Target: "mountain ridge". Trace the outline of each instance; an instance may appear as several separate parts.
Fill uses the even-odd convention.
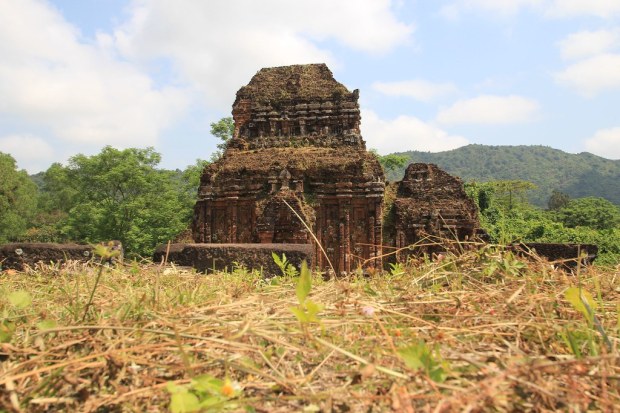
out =
[[[502,146],[471,144],[453,150],[433,153],[416,151],[397,152],[393,154],[408,157],[405,167],[388,172],[388,180],[400,180],[408,163],[416,162],[433,163],[450,173],[461,177],[464,181],[521,180],[533,182],[539,188],[530,192],[530,201],[538,206],[546,207],[547,201],[553,190],[558,190],[568,194],[572,199],[591,196],[604,198],[620,206],[620,160],[611,160],[586,152],[572,154],[543,145],[526,145]]]

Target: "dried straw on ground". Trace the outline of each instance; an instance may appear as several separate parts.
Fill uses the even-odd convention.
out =
[[[351,412],[368,411],[440,412],[463,411],[612,411],[620,406],[620,278],[619,269],[581,268],[578,275],[568,275],[537,259],[526,263],[500,250],[487,248],[458,257],[449,255],[438,261],[393,268],[392,274],[353,275],[345,279],[324,281],[316,273],[309,299],[324,306],[317,323],[300,323],[289,309],[298,305],[295,278],[283,277],[270,281],[243,269],[205,276],[173,267],[133,265],[103,270],[90,307],[85,310],[99,267],[72,265],[60,270],[45,266],[24,273],[0,272],[0,311],[2,325],[16,327],[9,342],[0,344],[0,411],[61,411],[110,412],[121,411],[169,411],[172,383],[197,395],[195,378],[205,375],[228,380],[218,400],[213,410],[273,412],[304,411]],[[579,285],[594,297],[596,317],[603,335],[564,296],[566,289]],[[429,350],[425,366],[441,370],[440,379],[432,381],[429,369],[407,363],[401,351],[417,347]],[[14,303],[15,291],[28,291],[33,303]]]

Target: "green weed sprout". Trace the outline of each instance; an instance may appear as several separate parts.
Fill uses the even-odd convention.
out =
[[[609,351],[611,351],[612,345],[610,340],[607,334],[599,320],[595,315],[595,311],[598,306],[590,293],[580,287],[571,287],[566,290],[565,295],[565,299],[572,305],[574,309],[582,313],[590,330],[593,327],[600,333]],[[564,338],[573,353],[576,357],[581,358],[581,353],[578,343],[580,336],[577,332],[566,330]],[[586,334],[591,349],[594,353],[598,353],[597,349],[591,334]]]
[[[449,367],[447,362],[443,360],[437,348],[431,349],[427,345],[423,340],[420,340],[409,346],[398,349],[397,353],[408,367],[415,371],[422,370],[432,381],[441,383],[445,381]]]
[[[240,406],[232,400],[241,394],[241,388],[236,382],[232,382],[228,379],[222,380],[206,374],[193,378],[188,386],[179,386],[172,382],[167,383],[166,388],[171,395],[171,399],[169,407],[172,413],[209,412],[217,412],[236,409]]]
[[[313,322],[320,322],[318,315],[324,308],[324,306],[307,299],[312,286],[312,278],[311,273],[307,266],[305,260],[302,264],[299,279],[296,288],[296,293],[299,305],[295,307],[290,307],[290,311],[294,314],[297,319],[302,325]]]
[[[272,257],[274,261],[281,271],[284,276],[294,277],[298,275],[298,272],[294,265],[289,262],[284,252],[281,259],[275,252],[272,252]]]
[[[100,257],[99,268],[96,279],[90,294],[88,302],[85,307],[83,316],[81,321],[84,322],[88,314],[89,309],[92,304],[95,292],[98,286],[103,270],[104,266],[104,262],[109,262],[113,258],[119,257],[122,251],[114,249],[111,245],[103,245],[99,244],[99,245],[94,246],[94,254]]]

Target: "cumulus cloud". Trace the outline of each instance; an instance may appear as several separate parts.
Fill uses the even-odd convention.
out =
[[[390,120],[381,119],[373,110],[362,110],[362,133],[368,148],[374,148],[383,154],[413,150],[436,152],[454,149],[469,144],[468,140],[462,136],[452,135],[443,130],[414,117],[404,115]]]
[[[586,97],[592,97],[603,91],[620,88],[620,54],[612,54],[608,53],[595,56],[578,62],[569,66],[561,72],[555,74],[555,78],[557,82],[572,88]]]
[[[113,42],[125,57],[132,59],[170,58],[183,78],[198,89],[207,102],[222,110],[229,110],[235,92],[260,68],[280,65],[325,62],[338,68],[337,58],[320,45],[324,42],[336,42],[348,48],[368,53],[384,53],[409,40],[414,27],[399,21],[393,14],[390,0],[301,0],[284,2],[277,0],[231,0],[223,2],[209,2],[190,0],[143,0],[134,2],[130,8],[131,20],[114,32]]]
[[[95,144],[110,144],[123,147],[155,144],[161,130],[170,124],[183,109],[186,102],[184,91],[175,87],[157,88],[148,76],[132,65],[114,58],[108,51],[96,45],[84,42],[79,32],[64,20],[56,10],[40,1],[22,0],[15,2],[0,2],[0,54],[2,61],[0,68],[0,113],[44,129],[49,133],[68,142]]]
[[[603,18],[611,18],[620,14],[620,2],[617,0],[554,0],[547,9],[548,14],[557,17],[568,17],[588,15]]]
[[[620,30],[598,30],[596,31],[582,31],[571,34],[564,39],[559,44],[562,57],[566,59],[576,59],[588,57],[595,55],[604,53],[609,51],[620,44]]]
[[[602,18],[612,18],[620,14],[620,3],[616,0],[456,0],[443,6],[440,10],[440,15],[449,20],[453,20],[458,19],[463,11],[479,11],[506,16],[513,15],[524,9],[530,9],[538,11],[549,17],[556,18],[562,18],[580,16],[594,16]]]
[[[594,154],[610,159],[620,159],[620,127],[605,129],[597,131],[593,136],[587,139],[584,143],[586,150]]]
[[[525,122],[533,120],[539,109],[539,104],[534,100],[516,95],[506,96],[483,95],[478,97],[470,99],[458,101],[451,106],[440,110],[437,116],[437,121],[444,124],[505,124]]]
[[[8,153],[17,161],[19,169],[26,169],[31,172],[45,170],[49,165],[54,155],[54,149],[42,138],[30,135],[16,135],[8,135],[0,138],[0,152]]]
[[[455,92],[457,90],[456,86],[450,83],[435,83],[419,79],[414,80],[393,82],[377,82],[373,83],[372,88],[384,94],[391,96],[401,96],[410,97],[419,101],[428,102]]]
[[[457,0],[453,2],[445,5],[440,9],[439,14],[448,20],[457,20],[460,16],[461,12],[466,11],[481,11],[505,16],[514,15],[522,9],[527,8],[539,7],[545,3],[545,0]]]

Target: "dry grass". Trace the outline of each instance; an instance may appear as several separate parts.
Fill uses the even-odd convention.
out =
[[[213,409],[258,412],[313,411],[339,412],[378,411],[612,411],[620,406],[620,345],[620,269],[582,269],[577,277],[551,269],[548,263],[533,261],[522,267],[513,257],[490,248],[456,257],[399,268],[389,274],[324,281],[315,275],[310,298],[326,307],[320,314],[321,323],[300,324],[289,309],[297,304],[294,279],[279,278],[274,284],[240,268],[231,274],[202,275],[176,268],[135,265],[104,270],[84,324],[81,320],[98,268],[71,265],[60,271],[44,268],[24,273],[6,272],[0,274],[0,321],[17,327],[9,343],[0,344],[0,411],[137,411],[168,411],[171,395],[166,389],[170,382],[195,388],[190,379],[207,374],[241,386],[235,397],[222,399]],[[588,327],[584,317],[564,299],[564,290],[579,283],[593,295],[598,306],[596,313],[612,345],[608,348],[599,332]],[[429,357],[446,372],[446,381],[432,381],[423,369],[410,369],[397,351],[422,340],[436,352]],[[33,304],[13,305],[8,298],[21,289],[30,292]],[[576,357],[566,338],[571,336],[582,356]]]

